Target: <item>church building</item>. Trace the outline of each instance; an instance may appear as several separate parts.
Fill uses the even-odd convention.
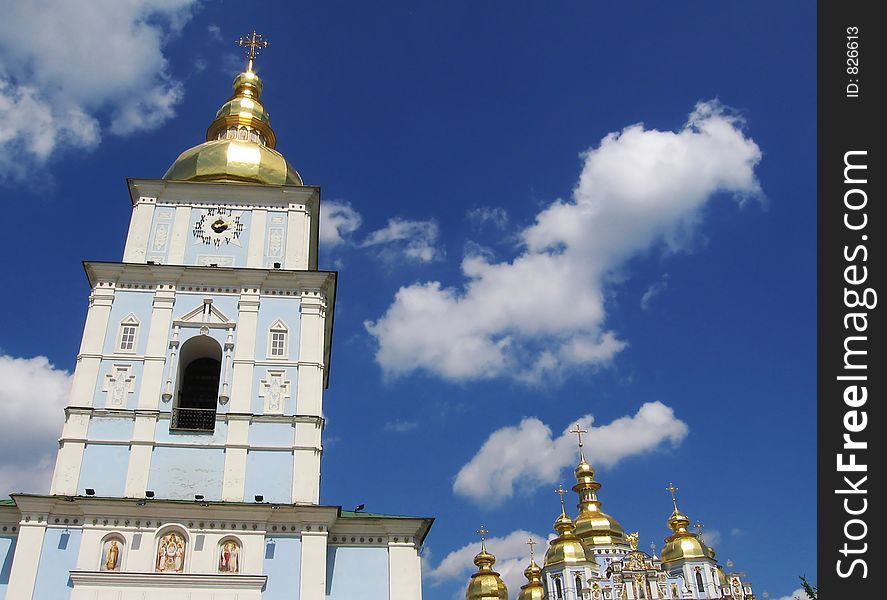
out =
[[[206,141],[180,154],[162,179],[129,179],[132,216],[121,262],[85,262],[91,294],[49,495],[15,493],[0,502],[0,600],[418,600],[422,595],[419,552],[433,519],[352,512],[319,503],[323,424],[323,393],[328,383],[337,273],[318,270],[320,187],[309,185],[276,148],[276,136],[261,98],[263,83],[252,67],[258,50],[268,45],[255,32],[239,42],[248,49],[248,67],[233,80],[233,94],[221,107],[206,132]]]
[[[553,525],[556,535],[549,541],[542,567],[536,563],[533,548],[539,542],[529,539],[530,561],[524,572],[527,581],[513,597],[519,600],[756,600],[751,584],[743,580],[744,574],[725,571],[715,558],[715,551],[705,543],[700,533],[689,531],[690,519],[679,510],[676,495],[678,488],[670,483],[666,489],[671,493],[673,511],[666,521],[671,533],[665,539],[658,557],[655,542],[649,554],[638,549],[638,532],[627,533],[616,519],[603,511],[598,494],[601,484],[595,480],[595,471],[585,457],[582,448],[582,434],[588,432],[577,425],[573,432],[579,437],[579,461],[574,471],[576,482],[571,489],[579,495],[578,514],[575,519],[568,516],[564,499],[566,491],[561,484],[558,489],[561,510]],[[481,527],[481,551],[473,558],[478,570],[470,578],[466,592],[466,600],[508,600],[509,593],[499,574],[494,570],[495,556],[488,551],[483,536],[488,532]]]

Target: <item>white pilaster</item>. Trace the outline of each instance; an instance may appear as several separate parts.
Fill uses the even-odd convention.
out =
[[[300,308],[300,322],[299,365],[296,404],[296,413],[302,415],[322,416],[322,402],[324,359],[324,324],[326,309],[325,300],[318,291],[307,291],[302,294]]]
[[[307,269],[308,265],[310,234],[310,218],[304,204],[291,203],[288,209],[286,243],[284,269]]]
[[[19,530],[6,595],[11,600],[30,600],[33,595],[46,528],[45,522],[28,522],[22,521],[19,526]]]
[[[301,554],[300,569],[299,600],[324,600],[326,593],[326,581],[327,539],[328,535],[326,531],[301,531]]]
[[[190,239],[190,228],[191,206],[177,206],[175,212],[169,251],[168,260],[170,264],[184,264],[184,259],[186,246]]]
[[[250,268],[264,268],[263,259],[264,255],[267,213],[266,209],[253,209],[249,231],[249,239],[247,251],[247,262],[246,266]]]
[[[156,198],[140,197],[133,209],[131,220],[123,257],[123,262],[136,263],[146,263],[146,254],[149,241],[150,230],[153,219],[154,210],[156,205]]]
[[[251,413],[252,388],[256,341],[257,322],[260,300],[258,290],[253,288],[244,288],[240,296],[237,336],[234,352],[234,359],[230,406],[229,413]]]
[[[411,543],[389,541],[388,547],[389,553],[389,600],[421,600],[422,596],[421,577],[421,562],[417,548]]]
[[[172,313],[175,302],[175,291],[170,284],[163,284],[158,286],[154,296],[151,320],[145,354],[144,366],[138,401],[138,408],[154,410],[158,408],[163,388],[164,378],[164,369],[172,319]]]
[[[90,417],[89,409],[82,410],[68,408],[66,412],[66,418],[62,433],[50,490],[50,494],[67,495],[76,495],[80,473]]]
[[[247,452],[249,441],[249,434],[250,418],[245,415],[235,415],[229,414],[228,423],[222,494],[222,501],[238,502],[248,500],[243,497],[244,493]]]
[[[104,342],[109,323],[110,315],[115,293],[113,285],[101,282],[91,292],[84,332],[72,382],[71,391],[68,406],[92,406],[94,402],[94,396],[99,374]]]
[[[321,451],[321,433],[319,424],[298,422],[295,424],[294,439],[293,476],[292,502],[299,503],[319,504],[320,465]]]
[[[125,497],[138,498],[144,497],[148,482],[152,455],[154,444],[157,419],[156,413],[142,414],[136,413],[130,447],[129,460],[124,491]]]

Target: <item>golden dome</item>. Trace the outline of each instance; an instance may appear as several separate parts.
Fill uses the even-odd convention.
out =
[[[601,510],[601,503],[597,497],[597,490],[601,487],[600,483],[594,480],[595,471],[580,452],[580,461],[574,472],[577,480],[572,489],[580,495],[580,501],[577,506],[580,511],[575,521],[575,533],[587,547],[600,546],[606,546],[625,543],[625,533],[620,523],[614,518]]]
[[[252,59],[248,69],[235,78],[233,84],[234,94],[217,112],[216,117],[207,130],[206,142],[191,148],[182,153],[167,171],[163,178],[169,180],[192,181],[242,182],[281,185],[304,185],[300,175],[275,148],[276,136],[271,128],[269,115],[260,100],[263,85],[260,78],[252,69]]]
[[[531,558],[531,563],[523,573],[529,582],[522,586],[518,596],[517,600],[544,600],[544,587],[541,580],[542,570]]]
[[[492,570],[492,566],[495,562],[495,556],[488,553],[482,540],[482,550],[474,557],[474,564],[478,567],[478,571],[471,576],[466,593],[466,600],[508,600],[507,588],[497,572]]]
[[[705,558],[714,560],[715,552],[704,543],[698,534],[688,531],[690,519],[679,511],[674,499],[674,510],[667,522],[674,533],[665,539],[665,545],[662,551],[662,563],[668,563],[684,559],[694,559]]]
[[[566,563],[574,563],[587,562],[587,556],[581,539],[574,534],[575,524],[566,514],[562,504],[562,513],[555,521],[554,528],[560,535],[549,542],[549,548],[546,553],[544,563],[545,567]]]

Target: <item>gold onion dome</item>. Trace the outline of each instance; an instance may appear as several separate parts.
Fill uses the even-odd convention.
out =
[[[466,593],[466,600],[508,600],[507,588],[497,572],[492,570],[492,566],[495,562],[495,556],[488,552],[482,539],[482,549],[474,558],[474,564],[478,567],[478,571],[471,576]]]
[[[547,567],[560,564],[587,562],[587,557],[581,539],[574,534],[575,524],[566,514],[562,496],[561,500],[562,512],[553,524],[558,536],[550,541],[545,557],[544,564]],[[562,486],[557,492],[563,494]]]
[[[665,539],[665,545],[662,551],[662,562],[668,563],[684,559],[694,559],[705,558],[715,560],[715,551],[704,543],[698,534],[691,532],[687,529],[691,522],[689,518],[678,510],[674,494],[677,490],[671,483],[668,489],[672,492],[674,509],[667,522],[673,533]]]
[[[544,587],[541,580],[542,570],[532,558],[530,565],[525,569],[524,574],[528,581],[528,583],[522,586],[518,596],[517,600],[544,600]]]
[[[622,526],[616,519],[601,510],[601,503],[597,496],[597,490],[601,489],[601,484],[594,479],[595,472],[580,450],[580,460],[574,472],[577,482],[572,488],[580,497],[580,501],[577,507],[580,511],[575,521],[575,533],[587,547],[600,546],[606,546],[625,543],[625,534]]]
[[[262,80],[253,70],[253,60],[256,54],[256,47],[267,46],[254,31],[251,40],[238,40],[241,45],[250,46],[248,68],[235,78],[233,84],[234,93],[216,113],[216,117],[207,130],[205,143],[193,147],[183,152],[167,171],[163,178],[168,180],[191,181],[240,182],[279,185],[304,185],[300,175],[276,149],[276,136],[271,127],[269,114],[260,99],[263,88]]]

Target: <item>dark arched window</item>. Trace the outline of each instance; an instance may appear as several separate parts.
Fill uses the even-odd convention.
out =
[[[171,428],[178,430],[212,432],[215,425],[221,367],[221,348],[215,340],[208,336],[201,335],[188,340],[182,347],[180,358],[180,365],[176,407],[174,407]]]
[[[700,592],[705,590],[704,589],[704,584],[702,575],[700,570],[696,569],[695,574],[697,587]]]
[[[575,576],[575,587],[577,598],[581,597],[581,592],[583,588],[582,583],[582,576],[578,572]]]
[[[561,581],[559,577],[555,577],[554,581],[556,590],[556,598],[559,600],[563,600],[563,589]]]

